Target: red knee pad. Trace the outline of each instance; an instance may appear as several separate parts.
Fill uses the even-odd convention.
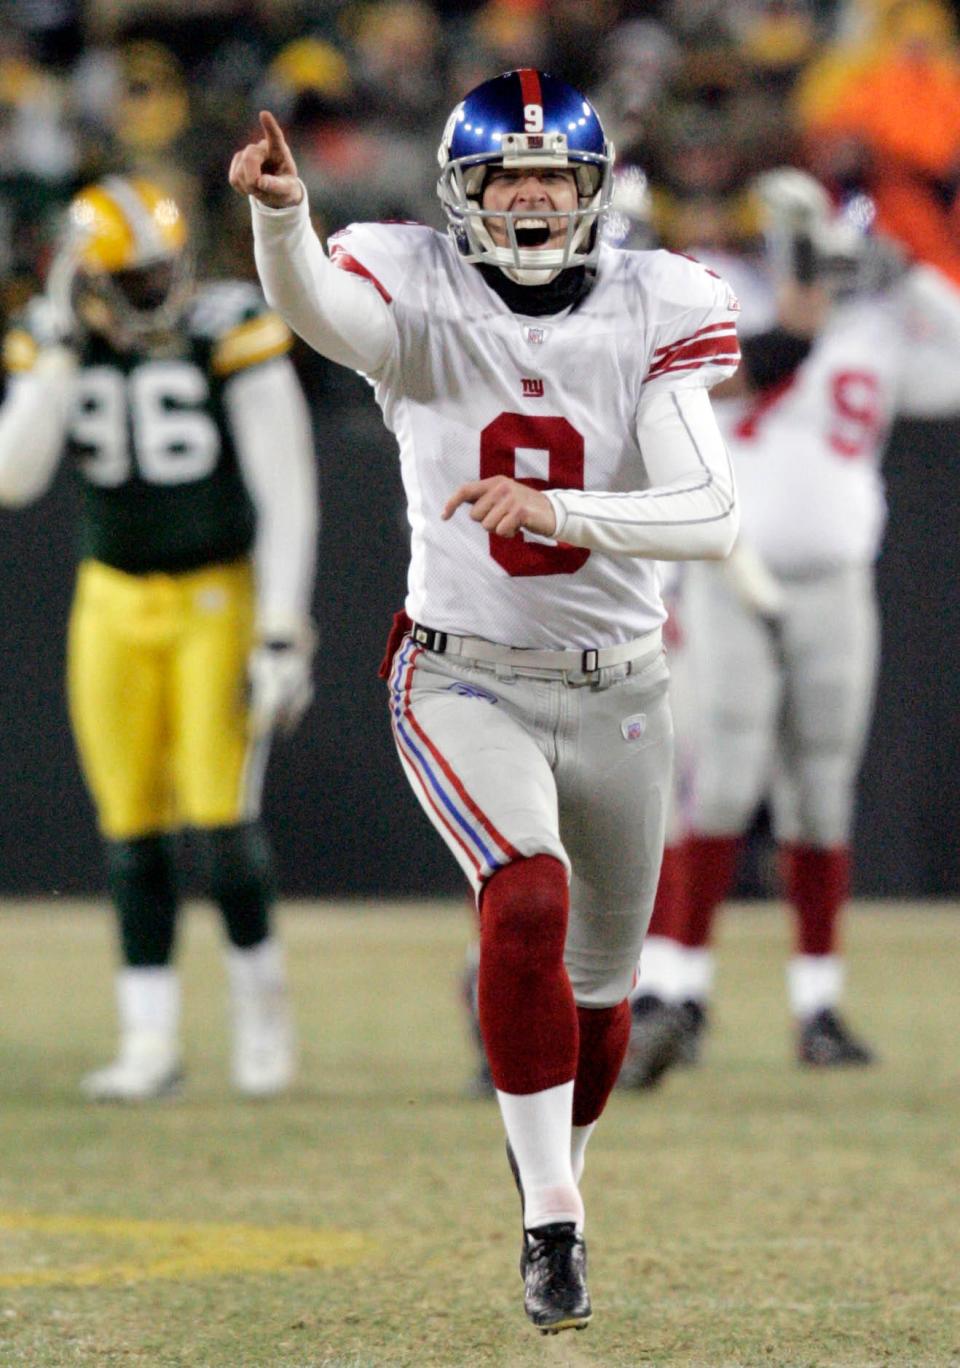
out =
[[[492,876],[483,888],[480,904],[480,955],[478,997],[480,1028],[495,1085],[502,1091],[527,1095],[572,1080],[576,1070],[578,1035],[576,1006],[563,960],[569,905],[566,870],[556,857],[539,855],[512,862]]]
[[[546,854],[511,862],[492,876],[482,888],[480,902],[481,947],[531,966],[562,960],[569,908],[569,898],[566,872],[559,860]]]

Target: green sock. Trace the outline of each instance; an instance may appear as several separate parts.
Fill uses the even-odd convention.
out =
[[[203,854],[204,883],[209,895],[220,906],[230,943],[241,949],[249,948],[266,939],[270,928],[270,913],[275,896],[273,860],[264,830],[259,822],[249,822],[240,825],[199,830],[197,834]]]
[[[130,967],[153,967],[167,965],[172,958],[178,900],[172,839],[167,835],[155,833],[126,841],[107,841],[106,848],[108,887],[118,915],[123,962]]]

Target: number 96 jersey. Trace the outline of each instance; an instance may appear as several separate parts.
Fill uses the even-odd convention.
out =
[[[82,495],[80,554],[131,574],[190,571],[209,564],[231,562],[248,554],[254,537],[254,510],[241,474],[224,398],[229,379],[247,367],[288,352],[292,335],[277,315],[267,310],[259,290],[243,282],[217,282],[199,290],[181,326],[159,350],[120,352],[100,336],[89,334],[81,345],[64,451],[79,479]],[[29,310],[26,327],[14,329],[6,340],[6,358],[10,371],[28,371],[38,351],[29,331]]]
[[[437,629],[524,647],[568,648],[610,645],[643,636],[664,618],[653,561],[576,547],[524,532],[510,540],[488,534],[462,510],[444,522],[440,513],[451,494],[465,482],[503,474],[540,489],[628,492],[650,488],[637,428],[641,391],[709,386],[734,370],[738,357],[735,332],[736,299],[721,279],[691,260],[664,252],[629,252],[603,247],[593,288],[577,307],[543,319],[512,313],[474,266],[463,261],[451,239],[419,225],[360,225],[334,235],[329,244],[333,264],[369,279],[391,306],[395,342],[372,382],[386,422],[398,439],[411,528],[411,559],[406,610],[411,618]]]

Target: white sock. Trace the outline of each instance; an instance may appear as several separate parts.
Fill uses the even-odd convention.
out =
[[[573,1221],[580,1230],[583,1224],[583,1205],[573,1174],[571,1162],[571,1122],[574,1085],[572,1081],[531,1094],[517,1095],[496,1091],[508,1139],[518,1166],[524,1191],[524,1226],[531,1228],[554,1222]]]
[[[242,948],[230,944],[227,949],[227,970],[232,994],[242,997],[258,996],[266,993],[284,991],[286,980],[283,952],[279,940],[271,935],[252,947]]]
[[[641,954],[637,985],[631,995],[634,999],[645,994],[653,995],[668,1003],[679,1003],[691,999],[701,1003],[706,1002],[712,990],[714,971],[714,953],[706,947],[690,948],[671,938],[653,935],[645,940]]]
[[[835,1007],[839,1001],[843,985],[843,964],[839,955],[796,955],[791,958],[787,966],[787,979],[790,1007],[795,1017],[803,1020],[825,1009]]]
[[[674,940],[664,936],[648,935],[643,944],[638,969],[637,984],[630,997],[653,996],[665,1001],[671,1000],[676,971],[675,964],[682,947]]]
[[[579,1185],[584,1170],[586,1146],[598,1122],[594,1121],[585,1126],[572,1126],[571,1151],[571,1164],[574,1180]]]
[[[180,992],[178,975],[172,966],[135,967],[126,966],[117,973],[116,992],[122,1042],[136,1041],[141,1045],[155,1046],[157,1050],[175,1051],[179,1027],[180,1009]]]
[[[703,1004],[707,1002],[712,992],[715,963],[713,952],[705,947],[695,947],[679,946],[680,951],[674,1001],[679,1002],[691,1000]]]

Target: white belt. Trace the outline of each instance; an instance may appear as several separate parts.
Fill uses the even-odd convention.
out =
[[[410,634],[415,641],[426,649],[434,652],[517,669],[542,669],[593,674],[602,669],[630,662],[644,656],[659,652],[661,645],[661,631],[659,627],[639,638],[613,646],[596,648],[556,650],[510,647],[479,638],[455,635],[413,623]]]

